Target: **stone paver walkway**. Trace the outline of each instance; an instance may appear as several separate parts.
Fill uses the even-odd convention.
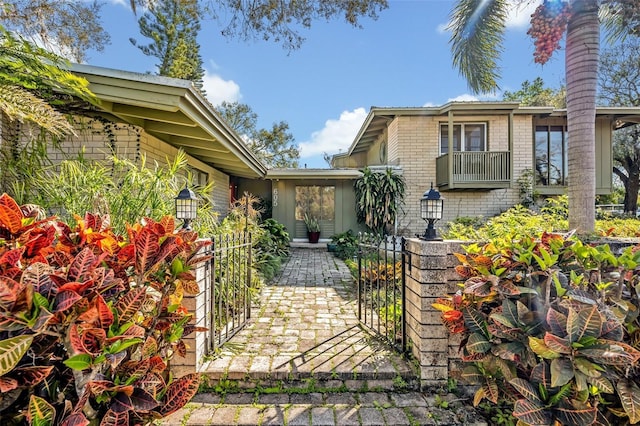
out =
[[[249,324],[221,348],[220,355],[207,364],[204,372],[209,378],[209,385],[216,392],[197,395],[190,404],[162,421],[163,425],[430,425],[476,424],[463,406],[458,410],[439,410],[437,401],[411,389],[417,384],[417,376],[407,360],[374,338],[358,324],[353,280],[344,262],[322,249],[292,248],[291,256],[287,260],[279,277],[261,290],[260,303],[254,310]]]

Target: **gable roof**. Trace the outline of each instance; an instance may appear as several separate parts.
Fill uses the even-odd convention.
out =
[[[230,175],[249,178],[264,177],[267,168],[244,143],[234,130],[229,127],[200,92],[193,85],[191,81],[153,75],[78,64],[72,64],[70,71],[88,80],[90,89],[100,101],[99,108],[125,122],[139,126],[149,134],[171,145],[182,149],[192,156]]]
[[[518,102],[450,102],[441,106],[429,107],[371,107],[370,111],[347,152],[341,155],[347,156],[360,152],[367,151],[372,144],[379,138],[386,128],[389,122],[399,116],[446,116],[449,112],[462,114],[466,116],[475,115],[490,115],[517,114],[566,117],[566,109],[555,109],[551,107],[521,107]],[[622,127],[626,125],[640,123],[640,107],[598,107],[596,112],[598,116],[610,116],[617,121],[616,128]]]

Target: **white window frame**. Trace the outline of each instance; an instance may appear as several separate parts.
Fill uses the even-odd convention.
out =
[[[456,152],[465,152],[465,136],[464,127],[467,125],[479,125],[483,127],[483,149],[480,151],[471,151],[474,152],[486,152],[488,149],[487,124],[486,122],[453,122],[454,130],[456,126],[460,126],[460,136],[461,140],[460,143],[461,151],[453,151]],[[447,122],[439,122],[439,136],[438,140],[440,156],[448,153],[448,150],[444,152],[442,150],[442,139],[443,133],[442,129],[444,125],[448,126],[450,124]],[[447,134],[448,137],[448,131]]]

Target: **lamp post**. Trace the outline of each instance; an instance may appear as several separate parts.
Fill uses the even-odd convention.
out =
[[[438,237],[434,225],[435,221],[442,219],[444,199],[442,198],[437,190],[433,188],[433,184],[431,184],[430,190],[425,192],[420,201],[420,210],[422,219],[426,221],[428,225],[423,235],[418,237],[423,240],[440,241],[443,239]]]
[[[198,199],[193,191],[186,187],[181,190],[175,200],[176,218],[183,220],[183,224],[182,228],[188,231],[191,231],[191,221],[197,217],[197,213]]]

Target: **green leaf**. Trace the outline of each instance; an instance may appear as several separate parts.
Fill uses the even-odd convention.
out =
[[[54,424],[56,411],[53,406],[49,404],[46,400],[35,395],[31,395],[28,408],[28,415],[29,425],[34,426],[53,426]]]
[[[620,397],[620,402],[622,403],[622,407],[629,417],[629,423],[634,424],[640,422],[640,387],[630,380],[620,380],[617,384],[616,388]]]
[[[562,355],[558,352],[553,350],[546,345],[543,339],[532,336],[529,336],[529,346],[535,354],[545,359],[553,359],[558,358]]]
[[[551,387],[558,387],[563,386],[569,382],[570,380],[574,378],[574,372],[572,364],[569,359],[561,358],[556,359],[552,359],[550,367],[551,371]]]
[[[592,378],[596,378],[601,376],[601,372],[605,370],[599,365],[591,362],[581,357],[575,357],[573,361],[576,368],[581,372],[588,377]]]
[[[75,370],[84,370],[90,367],[92,363],[92,357],[88,354],[78,354],[71,357],[64,361],[63,363],[68,367]]]
[[[548,401],[548,405],[553,406],[557,405],[559,402],[571,395],[572,387],[572,383],[566,383],[566,384],[562,386],[560,390],[549,398]]]
[[[0,341],[0,377],[11,371],[18,363],[30,347],[33,341],[33,335],[22,335]]]
[[[471,333],[479,333],[483,335],[488,338],[489,337],[487,332],[485,319],[483,315],[477,309],[470,307],[466,307],[463,311],[464,318],[465,324],[469,329]]]
[[[604,377],[589,378],[589,383],[593,386],[597,388],[599,392],[603,393],[612,394],[614,393],[615,389],[613,385],[610,380]]]
[[[123,351],[132,346],[143,342],[143,339],[139,338],[130,338],[130,339],[115,341],[108,349],[109,354],[114,354]]]
[[[485,353],[491,349],[492,345],[482,334],[478,333],[472,333],[469,337],[467,342],[466,347],[469,352],[473,354],[481,354]]]

